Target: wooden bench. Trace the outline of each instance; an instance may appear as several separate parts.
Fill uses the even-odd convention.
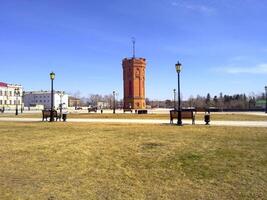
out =
[[[137,110],[137,114],[147,114],[147,110],[141,109],[143,110]]]
[[[192,123],[194,126],[195,122],[195,112],[196,114],[195,110],[182,110],[181,113],[181,118],[184,119],[192,119]],[[170,123],[173,124],[173,119],[178,119],[178,110],[170,110]]]
[[[130,108],[124,108],[123,110],[124,114],[126,112],[131,112],[132,114],[132,109]]]
[[[47,122],[47,118],[50,117],[51,113],[51,110],[42,110],[42,120],[43,122],[45,118],[46,120]],[[53,110],[53,115],[55,119],[56,117],[56,122],[58,119],[61,120],[61,114],[59,113],[55,110]]]

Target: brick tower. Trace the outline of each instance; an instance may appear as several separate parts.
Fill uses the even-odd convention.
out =
[[[135,58],[135,56],[131,57],[133,58],[127,58],[123,59],[122,64],[123,70],[124,92],[124,109],[144,109],[146,108],[145,99],[145,77],[146,59],[142,58]]]

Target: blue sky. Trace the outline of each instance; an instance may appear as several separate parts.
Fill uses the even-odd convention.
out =
[[[45,0],[41,1],[29,0],[0,0],[0,81],[22,84],[26,90],[50,90],[49,72],[56,72],[55,89],[73,92],[80,91],[83,96],[94,93],[109,94],[115,89],[119,94],[119,98],[123,96],[121,60],[125,57],[131,57],[131,37],[136,37],[136,56],[147,58],[146,81],[146,96],[152,99],[169,99],[173,97],[173,88],[177,88],[177,76],[174,66],[178,59],[182,64],[181,81],[182,98],[187,99],[190,95],[205,95],[209,92],[212,96],[222,92],[227,94],[240,93],[263,92],[267,81],[267,0],[111,0],[100,0],[96,1],[84,0]]]

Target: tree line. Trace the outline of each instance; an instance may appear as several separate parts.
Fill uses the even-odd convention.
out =
[[[251,93],[250,95],[242,94],[236,94],[230,95],[221,93],[212,97],[209,92],[206,96],[202,96],[198,95],[195,97],[191,96],[188,100],[184,101],[181,102],[182,107],[186,107],[205,108],[211,108],[209,107],[220,109],[218,110],[229,109],[238,109],[243,110],[248,109],[246,110],[253,109],[262,108],[266,105],[264,104],[265,100],[265,95],[264,93],[256,95],[257,94]],[[174,105],[173,101],[169,100],[165,100],[165,105],[170,108],[175,106]]]
[[[261,108],[265,107],[265,93],[257,94],[252,93],[248,95],[246,94],[232,94],[234,95],[224,94],[222,92],[218,94],[220,95],[211,96],[209,92],[206,96],[199,95],[195,96],[191,96],[186,100],[181,100],[181,106],[184,107],[207,108],[216,108],[220,110],[229,109],[236,109],[245,110]],[[81,106],[99,106],[101,101],[103,108],[113,108],[113,102],[114,98],[112,94],[105,95],[95,94],[91,94],[86,97],[82,97],[76,94],[75,96],[81,99]],[[146,97],[146,104],[148,108],[172,108],[177,107],[177,99],[174,103],[174,99],[158,100],[152,100]],[[117,108],[123,108],[123,100],[115,96],[115,102]]]

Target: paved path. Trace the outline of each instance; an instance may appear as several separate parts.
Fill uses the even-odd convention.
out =
[[[169,124],[169,120],[151,119],[102,119],[98,118],[96,119],[90,118],[84,119],[74,118],[76,119],[72,118],[71,119],[67,119],[67,122],[77,122],[98,123],[127,123],[148,124]],[[252,127],[267,127],[267,121],[211,121],[210,125],[219,126],[233,126]],[[0,121],[4,121],[23,122],[41,122],[42,120],[38,118],[6,118],[2,117],[1,116]],[[204,121],[198,120],[196,120],[196,124],[199,125],[205,125]],[[183,120],[183,124],[187,124],[185,125],[191,124],[191,120]]]

